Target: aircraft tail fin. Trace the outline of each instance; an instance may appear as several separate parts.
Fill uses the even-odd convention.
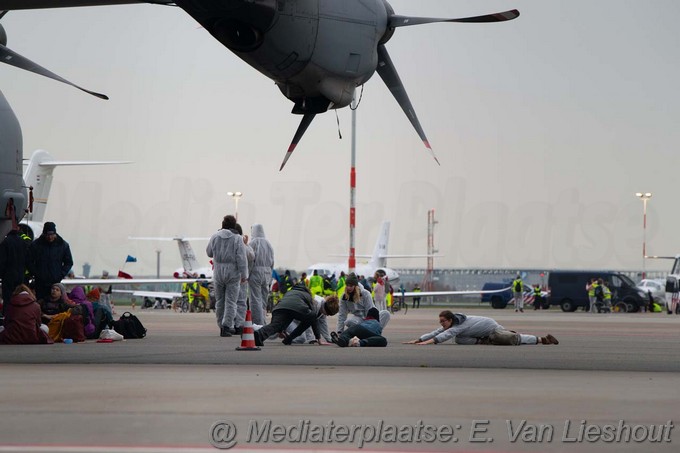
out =
[[[107,165],[131,163],[131,161],[56,161],[46,150],[35,150],[31,156],[24,174],[24,180],[27,186],[33,187],[33,196],[34,198],[33,211],[26,216],[26,220],[34,222],[43,222],[52,182],[52,173],[57,166],[99,165]]]
[[[377,240],[374,248],[373,253],[369,262],[371,266],[378,268],[386,267],[386,259],[388,248],[390,225],[390,221],[384,221],[381,226],[380,233]]]

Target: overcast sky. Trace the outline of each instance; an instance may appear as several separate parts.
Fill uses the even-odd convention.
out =
[[[653,192],[648,208],[647,254],[680,254],[680,203],[677,197],[680,135],[679,2],[672,0],[492,1],[392,0],[396,14],[457,17],[520,9],[519,19],[502,24],[436,24],[398,29],[387,46],[441,165],[435,164],[377,74],[366,84],[358,111],[357,253],[371,253],[382,220],[391,220],[391,254],[424,254],[427,246],[427,209],[436,211],[435,245],[444,256],[435,260],[436,267],[571,268],[642,268],[642,205],[634,192]],[[57,159],[125,159],[136,163],[117,167],[58,168],[46,216],[71,245],[78,273],[84,261],[92,264],[94,274],[119,268],[129,253],[140,261],[125,268],[133,274],[155,274],[157,249],[162,250],[162,273],[167,274],[180,265],[175,244],[131,241],[128,236],[210,236],[234,207],[227,191],[242,191],[238,217],[245,229],[260,222],[275,247],[277,266],[299,269],[348,251],[350,109],[338,111],[343,139],[339,140],[334,112],[317,117],[283,171],[277,171],[300,118],[272,82],[232,54],[179,8],[137,5],[11,12],[2,19],[12,49],[79,85],[110,95],[111,101],[102,101],[67,86],[6,66],[0,68],[0,87],[22,123],[25,157],[37,148],[46,149]],[[391,260],[392,267],[425,267],[425,259]],[[667,269],[669,262],[648,262],[648,268]],[[193,245],[203,263],[205,241]]]

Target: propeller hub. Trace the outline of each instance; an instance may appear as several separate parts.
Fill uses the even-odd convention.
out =
[[[393,7],[385,0],[383,0],[383,4],[385,8],[387,16],[387,27],[384,33],[379,42],[379,44],[384,44],[388,42],[392,37],[396,28],[390,26],[390,19],[395,13]]]

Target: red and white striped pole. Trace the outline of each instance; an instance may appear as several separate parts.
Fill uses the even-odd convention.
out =
[[[350,225],[349,232],[349,247],[348,270],[350,274],[355,271],[356,264],[355,253],[355,237],[356,215],[356,208],[355,204],[356,200],[356,107],[356,98],[354,97],[351,104],[352,116],[351,149],[350,187],[350,210],[349,221]]]
[[[652,193],[639,193],[639,192],[635,195],[643,201],[643,236],[642,259],[643,257],[642,265],[643,263],[642,278],[645,279],[646,277],[646,230],[647,206],[647,201],[652,197]]]

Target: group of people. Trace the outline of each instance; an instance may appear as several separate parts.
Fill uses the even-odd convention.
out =
[[[245,323],[247,301],[249,298],[253,324],[265,325],[265,313],[274,261],[274,252],[270,242],[266,239],[263,226],[259,224],[253,225],[251,231],[252,239],[245,235],[233,215],[228,215],[223,218],[221,228],[210,239],[206,248],[206,253],[212,260],[214,268],[213,275],[216,302],[215,307],[216,319],[222,338],[241,334]]]
[[[271,322],[267,325],[255,327],[254,341],[257,346],[263,346],[266,340],[271,339],[282,338],[283,344],[304,343],[323,345],[334,343],[340,347],[386,347],[389,340],[382,334],[390,319],[390,312],[377,308],[370,291],[360,285],[358,277],[352,273],[346,277],[344,291],[341,298],[334,294],[324,297],[313,295],[308,287],[302,281],[293,286],[273,309]],[[480,316],[470,316],[445,310],[439,314],[439,328],[416,339],[405,343],[422,345],[437,344],[452,340],[456,343],[466,345],[477,344],[500,345],[555,345],[560,343],[552,334],[541,336],[522,334],[506,329],[491,318]],[[338,318],[335,330],[329,333],[327,318],[336,314]]]
[[[94,338],[100,330],[113,322],[113,311],[108,296],[98,288],[94,288],[86,293],[82,287],[75,287],[68,295],[65,287],[60,282],[70,274],[73,263],[70,246],[56,231],[56,225],[52,222],[46,222],[40,236],[33,241],[17,229],[11,230],[0,244],[0,277],[2,281],[2,323],[0,323],[0,344],[40,344],[51,343],[56,339],[49,336],[50,324],[64,317],[59,315],[65,313],[78,313],[84,336]]]

